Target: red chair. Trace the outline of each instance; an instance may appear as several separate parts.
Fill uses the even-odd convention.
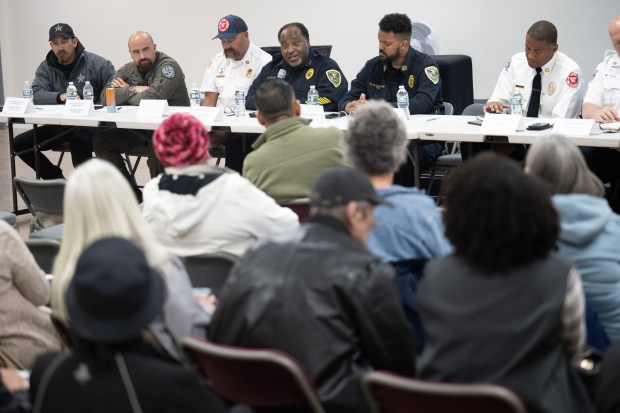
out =
[[[314,413],[324,413],[312,380],[297,361],[290,356],[280,351],[271,349],[250,349],[220,345],[204,340],[186,336],[180,345],[190,361],[196,364],[204,376],[209,380],[212,387],[223,398],[238,404],[244,404],[254,408],[288,408],[306,406],[310,407]]]
[[[307,218],[309,215],[311,206],[309,198],[299,198],[285,204],[281,205],[290,209],[297,214],[300,222]]]
[[[374,413],[519,413],[528,413],[522,402],[514,393],[503,387],[492,384],[460,384],[428,382],[384,372],[371,372],[363,377],[363,386],[365,394]]]

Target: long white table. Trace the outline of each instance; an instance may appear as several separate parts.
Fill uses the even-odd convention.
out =
[[[498,142],[520,144],[531,144],[539,137],[553,133],[552,129],[541,131],[522,131],[509,134],[488,135],[481,133],[481,126],[467,124],[476,117],[465,116],[414,115],[406,123],[407,136],[413,142],[413,150],[410,154],[414,161],[414,179],[417,187],[420,183],[420,173],[417,160],[418,140],[455,141],[469,143]],[[36,125],[58,125],[70,127],[114,127],[126,129],[156,130],[165,118],[141,118],[137,116],[138,108],[134,106],[123,106],[115,113],[109,113],[104,109],[97,110],[93,116],[85,117],[63,115],[63,105],[51,105],[49,106],[36,106],[34,113],[14,115],[0,112],[0,122],[7,122],[9,129],[12,177],[15,177],[15,155],[13,145],[13,124],[18,123],[32,124],[35,132],[35,144],[33,149],[38,162],[41,143],[37,142]],[[265,128],[253,117],[237,118],[232,116],[207,122],[204,118],[198,117],[208,129],[212,127],[228,127],[234,133],[262,133]],[[620,148],[620,133],[605,133],[600,135],[580,136],[568,136],[576,145],[615,148]],[[312,123],[315,127],[332,126],[344,131],[348,129],[349,116]],[[190,107],[171,107],[171,112],[190,112]],[[17,209],[16,189],[13,189],[13,204],[15,213],[21,213]],[[526,119],[530,124],[543,119]]]

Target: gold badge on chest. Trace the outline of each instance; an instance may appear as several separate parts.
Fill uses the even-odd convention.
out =
[[[550,96],[554,94],[556,90],[556,86],[554,82],[550,82],[547,87],[547,95]]]
[[[311,69],[308,69],[305,75],[305,77],[307,80],[311,79],[314,73],[314,69],[313,68],[309,68]]]

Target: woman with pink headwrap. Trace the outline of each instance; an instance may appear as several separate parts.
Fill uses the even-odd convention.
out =
[[[290,209],[281,207],[270,197],[232,170],[209,165],[209,135],[200,121],[189,114],[176,113],[165,120],[153,136],[154,151],[165,167],[165,172],[148,182],[143,191],[143,216],[161,241],[171,252],[181,257],[193,256],[217,252],[225,252],[240,256],[258,239],[290,231],[299,225],[298,218]]]

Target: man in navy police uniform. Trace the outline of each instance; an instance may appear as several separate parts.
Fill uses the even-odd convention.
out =
[[[392,13],[384,16],[379,23],[379,56],[368,60],[352,82],[350,91],[340,100],[339,109],[351,114],[361,105],[372,99],[383,99],[396,107],[396,95],[400,85],[404,85],[409,95],[409,110],[411,114],[439,114],[443,112],[443,106],[439,70],[436,63],[429,55],[417,51],[410,46],[412,23],[407,14]],[[421,141],[419,153],[420,171],[432,167],[442,150],[442,143]],[[413,174],[409,163],[400,170],[395,179],[398,183],[411,186]]]
[[[279,78],[283,79],[293,86],[296,98],[302,103],[307,103],[307,96],[310,86],[314,85],[319,93],[319,103],[323,106],[325,111],[337,111],[340,101],[348,90],[348,82],[337,63],[333,59],[321,54],[310,46],[309,34],[307,29],[303,24],[295,22],[284,26],[277,32],[281,48],[281,53],[276,54],[271,62],[266,65],[250,87],[246,100],[246,109],[256,109],[254,99],[256,90],[263,82],[270,79]]]

